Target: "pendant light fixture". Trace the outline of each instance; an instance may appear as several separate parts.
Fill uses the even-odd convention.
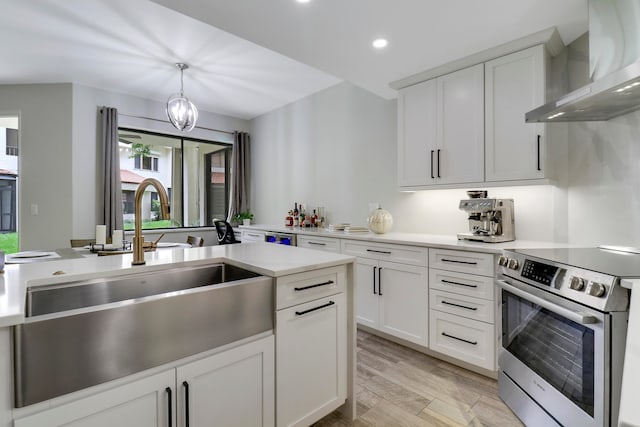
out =
[[[166,106],[166,113],[169,120],[175,128],[181,131],[189,132],[194,128],[198,117],[198,111],[194,104],[184,95],[183,86],[183,72],[190,67],[183,63],[176,63],[175,66],[180,70],[181,76],[181,82],[180,93],[173,94],[168,98]]]

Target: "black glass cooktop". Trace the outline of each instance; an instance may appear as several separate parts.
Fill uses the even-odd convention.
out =
[[[532,249],[512,250],[508,252],[514,252],[525,256],[532,256],[537,258],[571,266],[585,269],[623,278],[636,278],[640,277],[640,254],[615,251],[597,248],[557,248],[553,249]]]

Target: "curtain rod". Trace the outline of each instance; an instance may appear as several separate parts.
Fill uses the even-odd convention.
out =
[[[123,113],[118,113],[118,115],[124,116],[126,117],[142,119],[155,121],[165,123],[169,123],[168,121],[159,119],[141,116],[125,114]],[[227,134],[232,135],[235,133],[233,132],[223,130],[215,129],[205,127],[197,126],[196,124],[195,128],[198,129],[211,131],[223,133]]]

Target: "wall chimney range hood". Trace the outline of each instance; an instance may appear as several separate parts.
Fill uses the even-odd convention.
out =
[[[571,92],[561,98],[525,113],[526,123],[547,122],[603,121],[640,109],[640,3],[636,0],[589,0],[589,70],[593,83]]]

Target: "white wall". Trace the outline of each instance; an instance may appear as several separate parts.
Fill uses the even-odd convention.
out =
[[[258,223],[283,224],[286,212],[293,207],[293,202],[302,202],[312,208],[318,205],[325,205],[329,222],[346,222],[365,226],[369,202],[380,202],[394,217],[394,231],[452,235],[468,229],[467,217],[464,212],[458,210],[459,199],[466,198],[465,190],[436,190],[405,193],[397,191],[396,178],[396,100],[387,101],[348,83],[342,83],[255,119],[252,123],[252,145],[253,171],[252,206]],[[560,216],[566,211],[564,189],[546,186],[488,188],[490,197],[515,198],[517,238],[535,240],[563,239],[562,226],[567,221]]]
[[[73,201],[72,150],[72,97],[71,84],[39,84],[37,85],[20,85],[0,86],[0,115],[8,115],[15,114],[19,116],[19,154],[20,186],[19,205],[20,247],[24,249],[60,247],[63,243],[67,246],[73,231],[73,219],[71,213],[71,205]],[[38,204],[38,216],[31,215],[29,207],[33,204]]]
[[[604,122],[574,123],[569,128],[569,212],[569,233],[571,242],[588,245],[609,244],[640,246],[640,112],[636,112]]]

